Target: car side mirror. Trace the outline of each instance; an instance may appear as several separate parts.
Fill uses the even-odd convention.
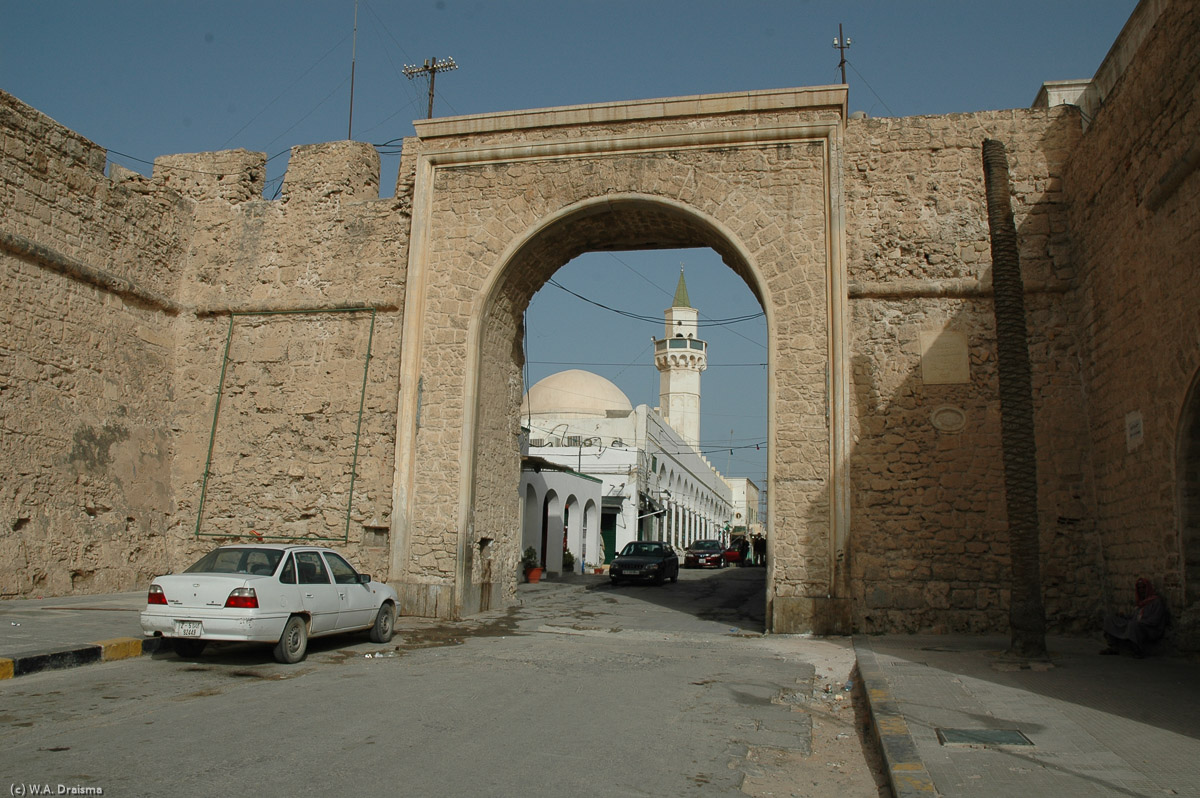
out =
[[[371,576],[364,574],[357,574],[357,582],[364,585],[368,584],[371,580]]]

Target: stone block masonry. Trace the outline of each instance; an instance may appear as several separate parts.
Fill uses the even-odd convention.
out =
[[[0,125],[4,156],[0,201],[5,221],[0,252],[4,312],[0,317],[0,453],[10,470],[0,485],[0,596],[54,595],[139,589],[155,574],[178,570],[216,542],[257,539],[248,530],[296,539],[345,538],[348,506],[351,532],[341,547],[366,570],[386,576],[390,518],[399,327],[409,215],[405,198],[378,200],[378,157],[370,146],[346,142],[295,150],[283,200],[264,202],[265,155],[241,151],[160,157],[149,180],[116,167],[106,177],[104,151],[17,101],[0,93]],[[231,352],[225,424],[211,432],[231,314],[259,310],[279,315],[244,316]],[[204,518],[197,527],[197,511],[210,437],[215,456]],[[374,331],[370,313],[327,314],[316,311],[349,307],[375,308]],[[347,492],[355,441],[359,452],[353,502]]]

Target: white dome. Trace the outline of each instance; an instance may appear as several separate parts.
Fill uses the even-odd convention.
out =
[[[579,369],[572,369],[548,376],[532,386],[522,402],[521,415],[581,417],[599,417],[626,416],[634,410],[629,400],[617,386],[602,376]]]

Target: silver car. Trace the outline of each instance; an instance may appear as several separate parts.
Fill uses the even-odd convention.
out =
[[[274,643],[274,658],[283,663],[297,663],[305,658],[308,638],[367,629],[373,642],[382,643],[392,639],[398,598],[395,589],[356,571],[341,555],[327,548],[293,545],[229,545],[214,549],[182,573],[156,577],[149,587],[146,609],[139,615],[144,635],[171,639],[180,656],[198,656],[210,641]]]

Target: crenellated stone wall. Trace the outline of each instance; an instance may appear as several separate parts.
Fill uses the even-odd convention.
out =
[[[252,153],[215,153],[159,158],[154,178],[178,183],[177,174],[206,176],[188,179],[194,230],[179,295],[194,312],[181,319],[175,383],[178,397],[174,419],[178,444],[175,487],[182,524],[176,550],[184,561],[221,540],[319,540],[347,553],[355,564],[374,575],[387,576],[401,324],[409,216],[407,198],[379,199],[379,159],[373,147],[353,141],[293,148],[279,201],[262,200],[264,155]]]

